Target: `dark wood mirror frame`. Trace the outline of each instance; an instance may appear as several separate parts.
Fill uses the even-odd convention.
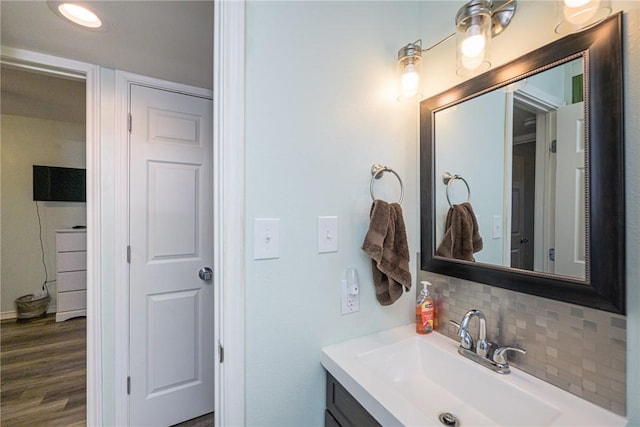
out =
[[[622,42],[622,14],[618,13],[594,27],[565,37],[422,102],[420,106],[420,125],[421,245],[421,266],[423,270],[474,281],[529,294],[617,313],[625,314],[625,277],[624,144]],[[585,116],[587,157],[587,252],[588,256],[586,282],[579,282],[567,277],[436,257],[435,250],[434,194],[437,177],[434,172],[435,150],[435,112],[581,56],[585,61]]]

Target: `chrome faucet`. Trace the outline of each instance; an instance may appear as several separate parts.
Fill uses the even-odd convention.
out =
[[[479,326],[478,337],[475,346],[475,351],[479,356],[484,357],[488,354],[489,346],[488,342],[486,340],[486,317],[479,309],[471,309],[465,314],[459,327],[459,335],[461,338],[461,345],[467,349],[473,351],[473,341],[468,330],[472,318],[477,317],[479,321]],[[471,340],[471,347],[466,347],[467,339]]]
[[[450,320],[458,329],[457,333],[460,338],[460,345],[458,349],[458,353],[496,372],[503,374],[508,374],[510,370],[506,354],[509,350],[526,354],[526,350],[508,346],[498,346],[486,340],[486,317],[479,309],[470,309],[464,316],[460,323]],[[473,317],[477,317],[479,322],[478,335],[477,339],[475,343],[469,331],[469,325]]]

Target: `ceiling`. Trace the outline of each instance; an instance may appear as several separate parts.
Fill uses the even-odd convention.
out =
[[[1,20],[0,40],[3,46],[25,49],[141,74],[210,89],[212,88],[213,38],[213,1],[91,1],[85,2],[109,23],[110,29],[106,31],[89,30],[67,22],[56,15],[49,7],[46,1],[13,1],[2,0],[0,4]]]
[[[84,124],[86,120],[85,99],[85,82],[63,78],[11,68],[3,65],[0,72],[1,91],[0,104],[0,113],[11,115]]]
[[[1,0],[0,5],[0,41],[3,47],[18,48],[98,65],[208,89],[212,89],[213,61],[213,1],[131,1],[105,0],[85,2],[106,21],[109,27],[107,31],[88,30],[67,22],[53,12],[46,1],[23,1]],[[2,89],[2,114],[28,115],[33,117],[72,121],[84,120],[84,105],[78,107],[78,99],[85,100],[83,83],[15,70],[3,66],[0,78]]]

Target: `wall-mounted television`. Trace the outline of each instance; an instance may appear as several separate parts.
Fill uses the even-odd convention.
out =
[[[86,202],[86,169],[59,167],[49,166],[33,165],[33,201],[40,201]]]

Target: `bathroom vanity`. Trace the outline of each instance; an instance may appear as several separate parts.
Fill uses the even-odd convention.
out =
[[[624,418],[512,367],[510,374],[499,374],[459,355],[457,351],[459,343],[438,333],[422,336],[415,334],[414,325],[411,324],[322,348],[321,363],[328,372],[326,425],[401,425],[441,426],[457,420],[460,426],[587,426],[624,426],[627,422]],[[367,422],[363,411],[367,412],[375,421]]]

